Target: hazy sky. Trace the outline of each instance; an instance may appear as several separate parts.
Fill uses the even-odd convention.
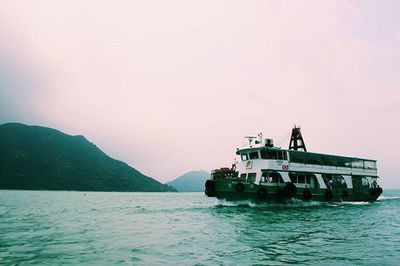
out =
[[[82,134],[111,156],[126,162],[140,171],[163,182],[170,180],[187,171],[202,169],[209,171],[214,168],[230,165],[234,158],[236,147],[241,146],[243,136],[260,132],[275,139],[275,143],[286,147],[289,141],[279,143],[289,132],[294,124],[301,125],[307,147],[311,151],[357,156],[377,159],[382,183],[385,187],[400,187],[399,169],[400,139],[400,1],[216,1],[172,1],[74,1],[34,0],[30,1],[0,0],[0,123],[17,122],[53,127],[72,135]]]

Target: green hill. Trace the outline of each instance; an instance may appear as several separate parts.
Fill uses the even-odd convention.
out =
[[[210,177],[210,173],[207,172],[203,170],[199,170],[201,171],[193,171],[186,173],[183,175],[165,184],[172,186],[178,190],[178,192],[203,192],[204,190],[204,185],[206,180]]]
[[[123,162],[111,158],[82,136],[71,136],[50,128],[12,123],[0,125],[0,189],[26,189],[98,191],[145,191],[152,192],[175,191],[175,189],[146,176]]]

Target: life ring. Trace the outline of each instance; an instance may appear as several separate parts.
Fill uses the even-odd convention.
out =
[[[287,198],[291,198],[295,197],[297,193],[297,189],[296,185],[290,182],[287,182],[284,188],[285,195]]]
[[[343,190],[343,193],[342,194],[344,198],[346,198],[350,195],[349,194],[347,190]]]
[[[241,192],[243,192],[245,189],[245,187],[243,183],[240,182],[236,184],[235,187],[236,191]]]
[[[257,192],[257,197],[260,199],[265,199],[268,195],[268,193],[266,189],[262,188],[260,188]]]
[[[333,196],[332,190],[331,189],[327,189],[325,192],[325,199],[329,201],[332,200]]]
[[[303,192],[303,199],[306,200],[310,200],[312,198],[312,194],[310,190],[311,189],[305,189]]]

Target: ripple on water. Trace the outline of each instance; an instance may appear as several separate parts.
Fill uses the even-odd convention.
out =
[[[206,197],[201,193],[115,193],[19,191],[0,191],[0,265],[19,264],[56,265],[60,264],[103,265],[125,264],[164,265],[178,264],[185,265],[285,265],[293,263],[319,265],[347,265],[351,264],[396,265],[400,258],[400,250],[398,246],[400,239],[400,191],[384,194],[376,203],[329,203],[294,201],[284,203],[256,203],[249,201],[233,202],[221,201]]]

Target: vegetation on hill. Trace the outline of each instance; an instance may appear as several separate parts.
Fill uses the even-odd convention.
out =
[[[204,185],[206,180],[210,177],[210,173],[209,173],[204,170],[199,170],[201,171],[193,171],[186,173],[183,175],[167,183],[168,185],[172,186],[178,190],[178,192],[203,192],[204,190]]]
[[[0,189],[27,189],[60,190],[101,191],[145,191],[152,192],[175,191],[175,189],[144,175],[124,162],[113,159],[107,155],[83,136],[70,136],[54,129],[36,126],[30,126],[14,123],[0,125]]]

